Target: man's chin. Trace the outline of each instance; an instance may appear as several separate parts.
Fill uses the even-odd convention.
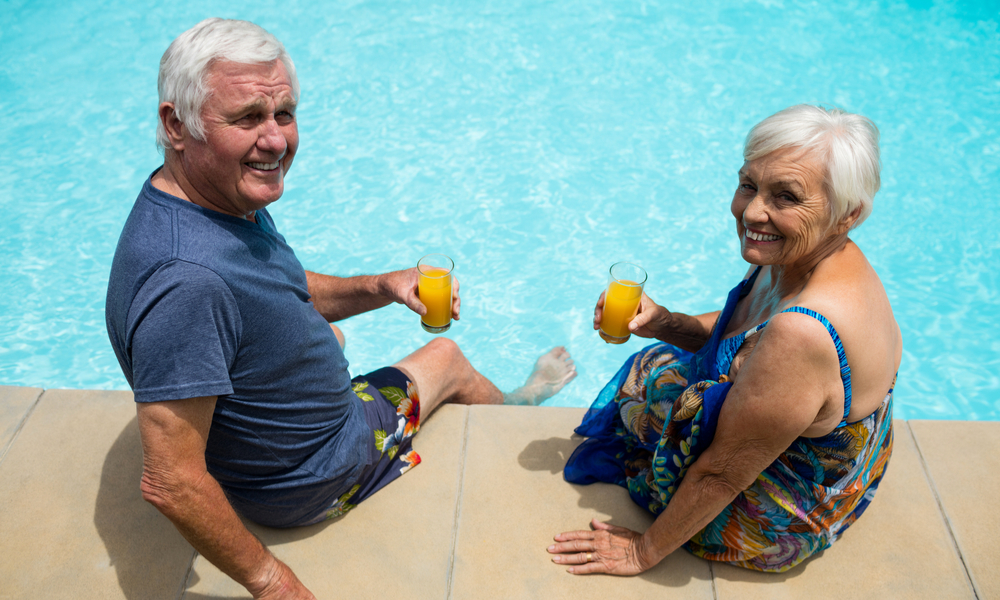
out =
[[[247,204],[257,210],[263,208],[279,199],[283,193],[283,186],[280,182],[279,184],[270,186],[254,186],[250,193],[244,194]]]

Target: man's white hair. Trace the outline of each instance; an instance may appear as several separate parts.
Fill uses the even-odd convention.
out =
[[[290,77],[294,99],[298,101],[300,89],[294,65],[284,46],[278,39],[256,24],[247,21],[210,18],[202,21],[176,38],[161,58],[158,80],[159,104],[173,102],[176,115],[197,140],[205,141],[205,134],[201,110],[210,92],[205,80],[213,61],[222,60],[245,64],[270,63],[277,59],[283,63]],[[158,119],[156,138],[157,146],[162,149],[171,147],[162,122]]]
[[[871,214],[874,197],[880,187],[880,170],[879,131],[871,119],[835,108],[831,109],[808,105],[796,105],[781,111],[765,119],[751,129],[744,144],[744,160],[751,161],[781,149],[800,148],[817,156],[825,165],[826,171],[824,183],[831,203],[831,224],[836,223],[860,207],[860,213],[852,228],[861,224]]]

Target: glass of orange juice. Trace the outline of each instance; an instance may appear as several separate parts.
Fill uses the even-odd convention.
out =
[[[454,262],[447,256],[440,254],[430,254],[421,258],[418,262],[417,267],[419,275],[418,288],[418,296],[427,309],[427,313],[421,317],[421,324],[424,330],[431,333],[442,333],[449,330],[452,317],[452,272],[454,268]]]
[[[611,266],[609,284],[606,292],[603,311],[599,333],[602,339],[611,344],[620,344],[625,342],[629,339],[631,334],[628,328],[629,322],[635,317],[647,277],[646,273],[640,266],[627,262],[619,262]]]

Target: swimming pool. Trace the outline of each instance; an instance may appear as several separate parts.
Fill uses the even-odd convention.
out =
[[[105,336],[103,307],[108,271],[120,228],[144,179],[162,161],[154,147],[157,60],[173,37],[208,15],[254,20],[283,39],[296,63],[304,90],[299,115],[302,144],[273,217],[306,268],[345,276],[408,267],[428,251],[452,255],[463,290],[463,319],[449,332],[483,373],[505,390],[520,384],[536,356],[555,344],[568,346],[581,375],[547,405],[586,406],[627,356],[643,346],[636,338],[622,347],[606,346],[590,328],[592,309],[612,261],[633,260],[649,271],[648,293],[669,308],[687,312],[715,310],[744,271],[728,209],[745,133],[755,121],[799,102],[835,104],[871,117],[882,129],[883,185],[872,216],[853,236],[882,277],[903,331],[905,350],[896,391],[897,418],[1000,419],[1000,280],[1000,202],[1000,37],[996,2],[841,2],[831,6],[770,0],[700,4],[685,2],[397,2],[282,3],[280,8],[234,10],[215,1],[65,3],[14,1],[0,15],[1,138],[7,169],[2,189],[0,331],[0,384],[52,387],[128,389]],[[397,305],[343,322],[353,375],[410,352],[429,339],[412,313]]]

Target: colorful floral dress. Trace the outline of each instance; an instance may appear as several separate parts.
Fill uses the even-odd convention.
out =
[[[731,385],[725,374],[745,337],[765,327],[767,323],[728,339],[720,339],[740,299],[748,294],[760,269],[731,292],[709,342],[695,355],[665,343],[654,344],[633,355],[602,391],[575,432],[587,437],[571,456],[563,472],[569,482],[584,484],[600,481],[626,486],[633,500],[657,516],[664,509],[692,463],[711,444],[720,411]],[[783,572],[809,556],[830,546],[867,508],[879,484],[892,449],[891,388],[878,410],[858,422],[846,423],[851,401],[850,371],[839,336],[827,319],[809,309],[794,307],[787,311],[800,312],[822,321],[838,349],[845,392],[844,418],[834,431],[819,438],[799,438],[767,468],[712,521],[685,544],[686,549],[697,556],[762,571]]]

